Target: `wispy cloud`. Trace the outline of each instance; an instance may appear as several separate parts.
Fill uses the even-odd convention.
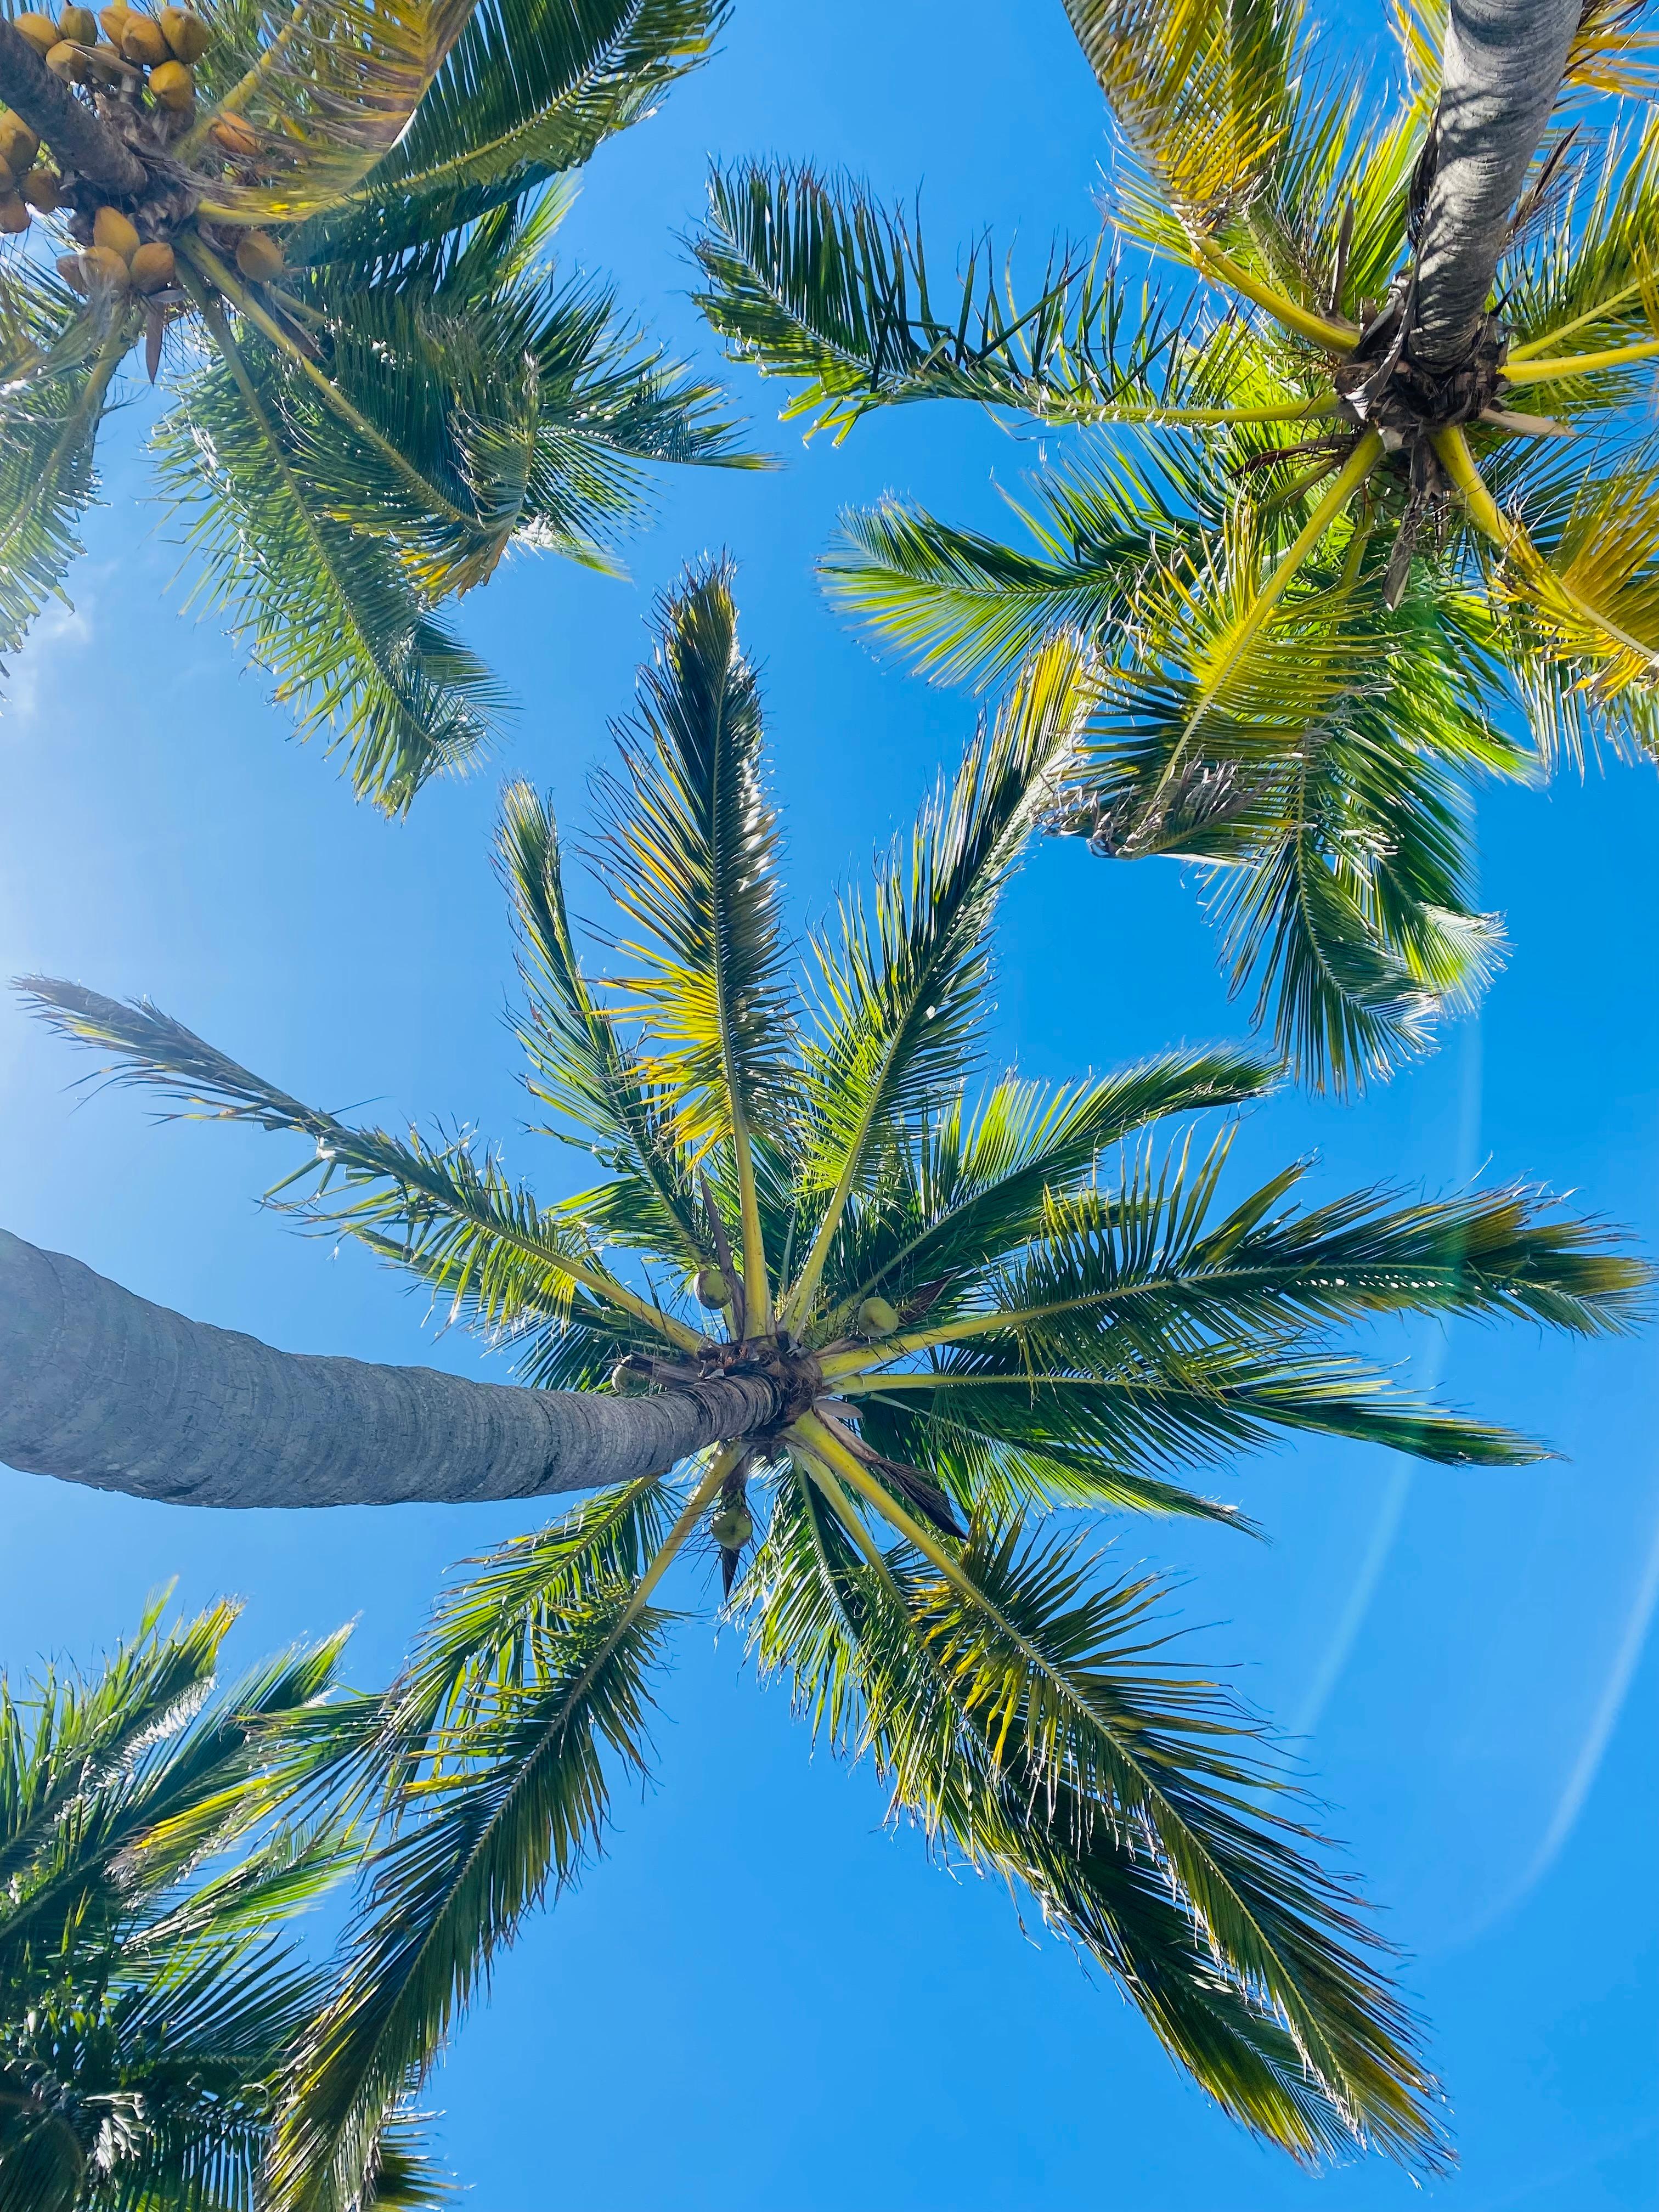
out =
[[[44,678],[57,674],[61,658],[66,649],[79,649],[91,643],[94,629],[88,595],[83,594],[80,605],[73,607],[54,599],[38,618],[22,649],[12,663],[6,697],[0,704],[0,719],[11,725],[29,724],[38,714]]]

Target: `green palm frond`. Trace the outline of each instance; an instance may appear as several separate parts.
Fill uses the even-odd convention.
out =
[[[437,70],[468,21],[467,0],[262,0],[262,5],[227,11],[209,85],[210,100],[176,150],[181,162],[206,149],[216,122],[234,116],[254,142],[243,175],[210,185],[198,202],[204,214],[234,223],[293,222],[331,206],[352,191],[403,137]]]
[[[897,1126],[925,1103],[948,1069],[959,1078],[989,973],[987,933],[1000,890],[1017,862],[1051,781],[1064,771],[1075,740],[1081,685],[1077,656],[1062,644],[1036,659],[994,726],[981,728],[948,791],[941,787],[925,809],[909,841],[894,847],[868,905],[842,901],[836,938],[820,932],[812,943],[822,1019],[808,1050],[802,1094],[806,1122],[800,1174],[807,1191],[825,1193],[823,1212],[787,1310],[799,1322],[810,1312],[846,1201],[869,1180]]]
[[[540,223],[510,208],[479,222],[456,250],[404,259],[366,287],[358,270],[327,267],[304,285],[305,301],[328,333],[331,393],[320,394],[291,376],[284,395],[309,478],[330,516],[362,534],[395,539],[420,590],[435,600],[486,581],[511,544],[554,550],[601,569],[613,567],[615,545],[650,509],[645,464],[754,465],[717,410],[718,392],[618,320],[611,293],[584,284],[559,288],[539,258]]]
[[[649,1078],[620,1034],[615,1015],[596,1000],[576,954],[567,911],[560,848],[552,813],[526,784],[505,791],[497,851],[520,940],[520,973],[528,1003],[528,1021],[518,1032],[531,1070],[527,1081],[533,1096],[582,1133],[601,1140],[598,1149],[620,1173],[608,1211],[614,1233],[699,1266],[710,1259],[707,1227],[700,1223],[690,1159],[676,1128],[672,1096]]]
[[[1202,540],[1175,486],[1142,477],[1131,459],[1122,465],[1044,477],[1040,484],[1041,510],[1015,509],[1035,542],[1034,551],[1014,549],[983,533],[956,528],[919,508],[890,500],[875,509],[842,516],[840,538],[821,565],[830,595],[932,678],[988,684],[1002,681],[1050,639],[1072,632],[1095,641],[1120,631],[1134,607],[1136,586],[1150,562]]]
[[[753,1583],[751,1630],[763,1666],[792,1676],[799,1704],[844,1751],[870,1753],[905,1810],[936,1840],[1028,1889],[1051,1924],[1118,1979],[1172,2052],[1237,2119],[1311,2162],[1359,2133],[1433,2162],[1428,2082],[1352,1893],[1314,1865],[1316,1842],[1256,1722],[1219,1689],[1164,1656],[1148,1582],[1097,1585],[1076,1547],[1027,1544],[1017,1521],[979,1527],[949,1583],[900,1547],[869,1562],[803,1481],[780,1502]]]
[[[647,1077],[673,1096],[678,1137],[695,1151],[727,1147],[734,1164],[745,1292],[757,1315],[767,1308],[769,1266],[758,1208],[750,1132],[775,1123],[789,1089],[794,1010],[785,980],[776,819],[763,785],[758,684],[738,643],[731,564],[723,561],[688,574],[680,589],[659,604],[662,642],[657,661],[640,674],[635,720],[615,728],[622,766],[600,780],[605,859],[615,898],[639,936],[622,939],[617,951],[629,969],[615,987],[644,1028]]]
[[[877,1291],[903,1305],[924,1286],[945,1283],[953,1303],[987,1269],[1042,1231],[1050,1198],[1094,1184],[1103,1157],[1152,1122],[1260,1099],[1273,1087],[1279,1070],[1246,1051],[1213,1050],[1164,1055],[1106,1077],[1055,1091],[1009,1077],[991,1086],[973,1107],[961,1089],[927,1102],[916,1141],[903,1148],[873,1203],[852,1208],[825,1270],[825,1287],[845,1313]]]
[[[987,240],[966,252],[950,299],[936,302],[919,227],[900,210],[885,209],[851,179],[753,163],[710,174],[708,216],[693,244],[707,286],[696,301],[735,358],[803,385],[783,410],[783,420],[817,412],[814,426],[843,436],[862,414],[879,406],[929,398],[956,398],[1029,410],[1055,421],[1084,418],[1117,404],[1146,404],[1152,378],[1175,342],[1150,294],[1130,301],[1105,250],[1056,246],[1030,304],[1018,304]]]
[[[1294,0],[1066,0],[1066,13],[1128,148],[1170,208],[1198,235],[1219,232],[1246,211],[1289,132],[1301,16]]]
[[[15,264],[0,273],[0,333],[13,371],[0,391],[0,656],[15,653],[47,599],[62,593],[62,579],[80,550],[79,520],[97,493],[94,447],[98,428],[110,404],[111,385],[133,335],[133,322],[124,311],[101,331],[94,317],[64,289]]]
[[[224,358],[202,368],[155,435],[165,488],[185,528],[202,591],[276,684],[276,697],[294,706],[302,734],[321,729],[349,754],[356,789],[394,813],[404,811],[430,774],[465,763],[486,743],[501,700],[497,686],[474,654],[438,621],[390,545],[374,544],[336,519],[293,427],[290,393],[275,359],[250,332],[234,340],[222,319],[217,333]]]
[[[667,88],[706,58],[726,17],[723,0],[486,0],[473,9],[405,133],[362,181],[311,222],[302,238],[307,261],[357,264],[382,259],[477,220],[490,210],[585,164],[605,139],[649,114]]]
[[[552,1571],[541,1556],[527,1567],[521,1547],[487,1565],[482,1589],[453,1595],[409,1692],[419,1703],[434,1696],[447,1716],[397,1799],[398,1824],[374,1858],[368,1896],[348,1943],[337,1993],[311,2029],[295,2066],[289,2101],[278,2119],[270,2170],[270,2203],[285,2212],[349,2206],[368,2169],[384,2118],[433,2059],[455,2016],[487,1983],[494,1957],[544,1893],[573,1882],[603,1838],[610,1800],[609,1761],[637,1773],[645,1771],[648,1673],[660,1657],[665,1616],[636,1601],[637,1577],[619,1573],[615,1517],[601,1508],[581,1536],[564,1541]]]

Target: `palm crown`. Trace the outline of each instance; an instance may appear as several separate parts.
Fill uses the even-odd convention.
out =
[[[1152,1580],[1105,1578],[1077,1537],[1031,1532],[1058,1505],[1231,1516],[1181,1476],[1283,1432],[1353,1437],[1451,1463],[1524,1462],[1537,1446],[1411,1398],[1331,1342],[1338,1328],[1382,1313],[1515,1314],[1581,1333],[1622,1324],[1643,1272],[1522,1188],[1408,1204],[1372,1191],[1304,1207],[1301,1164],[1230,1200],[1219,1195],[1229,1147],[1117,1150],[1158,1120],[1261,1097],[1275,1070],[1239,1050],[1182,1052],[1060,1089],[975,1076],[996,898],[1073,754],[1089,695],[1083,663],[1066,644],[1046,647],[874,879],[811,939],[808,997],[791,987],[756,679],[738,648],[728,573],[712,568],[673,597],[603,800],[602,871],[623,915],[621,975],[600,990],[577,961],[553,819],[526,786],[507,790],[499,852],[522,942],[530,1091],[608,1171],[591,1189],[543,1202],[489,1151],[352,1126],[256,1078],[156,1010],[37,980],[35,998],[56,1024],[196,1111],[303,1134],[315,1148],[295,1202],[331,1234],[346,1230],[516,1346],[531,1382],[589,1390],[695,1391],[717,1375],[775,1382],[777,1416],[696,1463],[684,1489],[653,1476],[473,1563],[389,1696],[379,1747],[392,1825],[335,1999],[299,2061],[271,2166],[276,2204],[349,2204],[386,2105],[426,2063],[526,1908],[574,1874],[605,1820],[608,1765],[641,1764],[650,1681],[669,1628],[655,1595],[669,1562],[689,1545],[720,1559],[729,1606],[838,1748],[868,1750],[902,1808],[945,1847],[1028,1887],[1051,1923],[1120,1980],[1174,2055],[1239,2120],[1308,2160],[1358,2136],[1412,2160],[1439,2157],[1431,2087],[1349,1887],[1320,1864],[1318,1843],[1254,1719],[1162,1650]]]
[[[347,1832],[335,1816],[295,1817],[329,1741],[317,1710],[331,1681],[343,1637],[286,1655],[246,1676],[210,1703],[216,1661],[237,1609],[222,1604],[167,1630],[153,1607],[135,1637],[91,1676],[54,1674],[19,1690],[0,1680],[0,2206],[11,2212],[198,2212],[246,2203],[264,2157],[270,2118],[284,2067],[323,1996],[323,1978],[289,1955],[276,1932],[348,1864]],[[431,2201],[431,2172],[404,2124],[393,2122],[377,2157],[380,2207]]]
[[[204,591],[308,730],[324,728],[346,750],[356,788],[391,811],[405,807],[424,778],[475,753],[502,701],[497,684],[441,615],[442,603],[487,580],[509,546],[546,547],[599,567],[645,504],[647,462],[743,463],[710,387],[625,326],[602,287],[555,282],[544,249],[570,196],[562,181],[706,52],[723,13],[719,0],[305,0],[271,8],[206,0],[200,15],[164,11],[179,50],[195,53],[195,90],[162,98],[167,62],[147,71],[112,44],[76,46],[85,9],[65,14],[50,75],[19,30],[0,23],[0,93],[33,68],[55,168],[18,116],[0,117],[8,160],[41,208],[33,233],[58,233],[57,270],[25,235],[0,262],[0,652],[14,651],[76,552],[78,518],[95,489],[93,443],[131,349],[143,341],[150,376],[169,370],[177,400],[155,432],[155,459]],[[134,170],[122,187],[75,168],[80,131]],[[104,27],[137,53],[163,29],[116,0]]]
[[[998,683],[1054,633],[1080,635],[1093,654],[1091,740],[1048,821],[1109,857],[1175,854],[1203,866],[1236,988],[1254,981],[1282,1048],[1311,1079],[1352,1086],[1425,1047],[1441,1013],[1468,1006],[1502,953],[1497,919],[1474,908],[1466,793],[1480,775],[1523,776],[1598,744],[1652,750],[1659,642],[1659,462],[1640,407],[1659,342],[1659,138],[1619,101],[1652,92],[1652,40],[1634,9],[1586,1],[1549,127],[1513,216],[1487,313],[1456,355],[1431,362],[1414,318],[1423,219],[1434,171],[1445,5],[1400,3],[1406,84],[1388,113],[1364,77],[1318,56],[1296,0],[1066,0],[1067,12],[1117,126],[1110,222],[1118,241],[1184,272],[1167,297],[1131,283],[1115,244],[1056,253],[1043,283],[1022,303],[981,241],[949,288],[932,283],[918,228],[851,183],[755,163],[715,174],[702,237],[703,306],[735,353],[800,387],[785,412],[845,432],[870,408],[948,397],[1024,414],[1043,429],[1110,426],[1038,477],[1026,547],[1010,546],[899,500],[849,518],[823,568],[830,593],[933,676]]]

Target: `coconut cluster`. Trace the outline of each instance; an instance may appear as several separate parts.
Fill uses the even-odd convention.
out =
[[[188,8],[167,5],[155,14],[113,0],[96,14],[84,5],[64,6],[56,16],[33,10],[14,16],[11,23],[66,85],[75,86],[150,171],[150,189],[126,208],[103,204],[83,180],[64,176],[42,159],[39,137],[23,119],[0,107],[0,234],[26,232],[33,216],[68,209],[68,230],[81,251],[61,257],[57,266],[67,283],[82,294],[133,293],[152,299],[174,290],[177,270],[171,239],[194,212],[193,175],[168,159],[167,149],[194,121],[197,66],[211,45],[209,27]],[[234,228],[213,240],[250,281],[268,283],[281,272],[284,258],[277,239],[262,230]],[[263,142],[240,117],[216,116],[207,135],[229,170],[258,158]]]

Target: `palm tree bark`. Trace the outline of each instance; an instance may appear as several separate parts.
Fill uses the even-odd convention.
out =
[[[234,1509],[524,1498],[606,1486],[665,1470],[696,1449],[763,1431],[782,1413],[780,1387],[760,1376],[732,1376],[638,1397],[483,1384],[431,1370],[278,1352],[246,1335],[196,1322],[131,1294],[78,1262],[0,1231],[0,1460],[19,1469],[159,1501]]]
[[[134,198],[144,192],[149,175],[143,163],[48,69],[36,48],[9,21],[0,20],[0,98],[48,144],[60,167],[119,198]]]
[[[1419,241],[1412,354],[1429,365],[1457,363],[1479,333],[1498,258],[1506,246],[1512,212],[1561,86],[1583,0],[1452,0],[1444,47],[1444,71],[1436,122],[1435,166]]]

